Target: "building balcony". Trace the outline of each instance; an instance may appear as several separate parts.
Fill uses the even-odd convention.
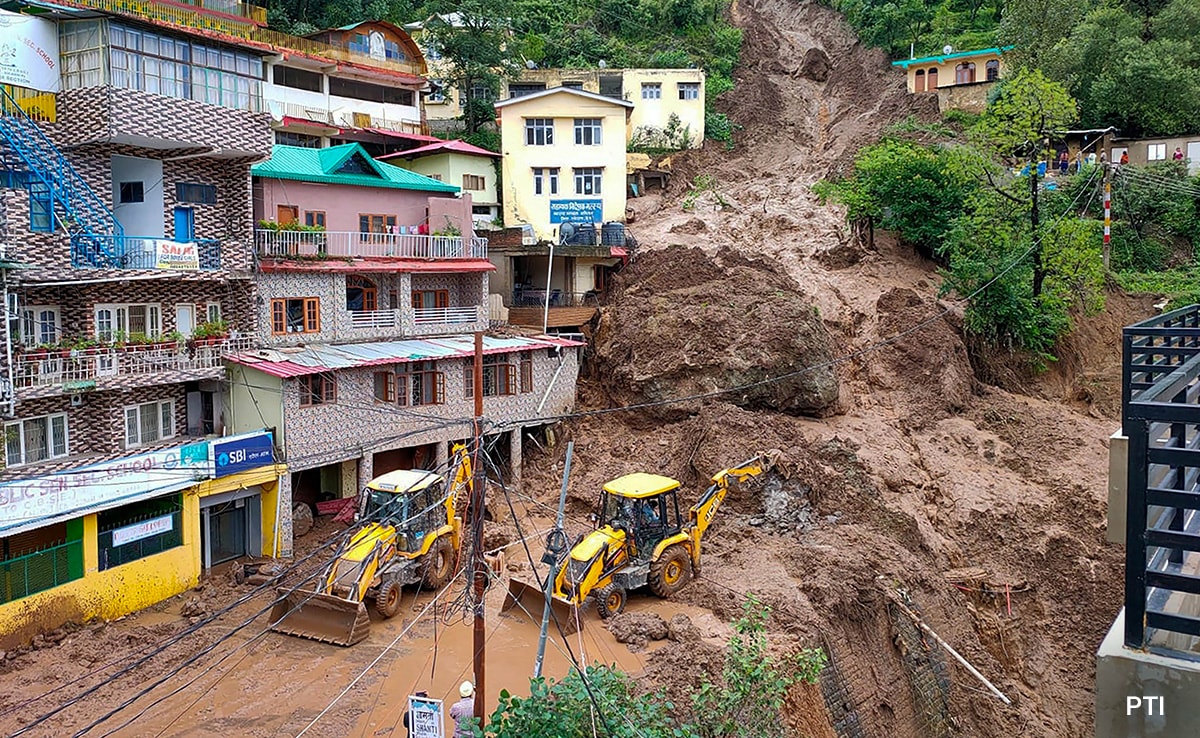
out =
[[[72,265],[77,268],[99,268],[176,271],[215,271],[221,269],[221,243],[213,239],[197,239],[190,242],[177,242],[170,239],[86,234],[76,234],[71,236]]]
[[[393,310],[349,311],[351,331],[364,337],[377,338],[394,337],[398,335],[411,336],[424,336],[471,332],[488,329],[487,307],[480,305],[439,308],[422,308]]]
[[[487,259],[487,238],[383,233],[293,231],[287,230],[257,229],[255,235],[256,250],[260,256],[279,258],[405,258],[431,260],[446,259]]]
[[[247,351],[254,345],[252,336],[198,339],[185,342],[165,341],[133,345],[78,348],[25,349],[13,357],[13,381],[16,392],[22,400],[67,393],[123,388],[178,381],[219,378],[223,376],[222,356]]]

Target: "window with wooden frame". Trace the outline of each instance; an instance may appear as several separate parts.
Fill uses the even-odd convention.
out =
[[[533,359],[532,352],[523,352],[520,356],[520,393],[528,393],[533,391],[533,379],[534,375],[533,368]]]
[[[397,219],[396,215],[370,214],[359,214],[360,226],[360,234],[364,237],[369,234],[385,234],[396,232]]]
[[[483,379],[482,396],[487,397],[513,395],[517,393],[517,367],[507,361],[507,355],[492,354],[483,356]],[[464,397],[468,399],[474,397],[474,370],[473,361],[469,360],[464,362]]]
[[[395,388],[395,375],[390,371],[376,371],[373,376],[374,384],[374,397],[377,402],[391,402],[396,399]]]
[[[312,296],[311,298],[295,298],[275,299],[271,301],[272,329],[273,335],[280,335],[292,333],[316,333],[320,331],[320,299]]]
[[[462,190],[481,191],[485,189],[486,185],[486,181],[484,176],[469,174],[462,174]]]
[[[357,275],[348,275],[346,279],[346,306],[348,311],[376,311],[378,307],[377,297],[378,293],[376,285],[368,278]]]
[[[305,211],[305,225],[309,227],[315,227],[326,228],[326,211]]]
[[[414,309],[433,308],[449,308],[449,290],[414,290],[412,293],[412,304]]]
[[[436,370],[436,362],[431,361],[415,362],[398,365],[395,377],[398,406],[440,405],[445,403],[445,373]]]
[[[336,376],[332,373],[320,373],[299,377],[298,384],[300,394],[299,403],[301,407],[331,404],[336,403]]]

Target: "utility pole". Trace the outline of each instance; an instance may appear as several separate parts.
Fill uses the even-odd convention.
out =
[[[1103,201],[1104,211],[1103,242],[1103,268],[1106,275],[1108,273],[1110,265],[1111,247],[1110,243],[1111,237],[1111,163],[1106,161],[1104,165],[1104,197]]]
[[[1040,240],[1039,227],[1039,170],[1041,154],[1040,145],[1035,143],[1034,154],[1030,169],[1031,193],[1031,233],[1033,241],[1033,297],[1036,298],[1041,294],[1044,277],[1043,257]]]
[[[541,560],[550,566],[544,588],[545,602],[539,638],[538,648],[534,671],[534,679],[541,676],[551,610],[551,600],[560,561],[567,548],[567,540],[563,530],[565,503],[573,454],[574,441],[570,441],[568,445],[560,493],[560,497],[557,515],[556,528],[548,534],[546,552]]]
[[[472,519],[473,553],[473,587],[474,601],[473,624],[474,684],[474,714],[482,728],[485,712],[485,656],[484,601],[485,587],[488,574],[483,551],[483,535],[486,475],[484,471],[482,418],[483,414],[483,332],[474,333],[474,364],[473,369],[476,459],[473,471]]]

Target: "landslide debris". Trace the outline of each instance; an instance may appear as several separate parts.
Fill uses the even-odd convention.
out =
[[[612,401],[618,404],[654,403],[686,395],[697,395],[735,387],[745,387],[723,398],[742,407],[818,416],[837,411],[840,382],[830,362],[837,349],[814,304],[778,265],[760,256],[750,258],[728,249],[711,256],[696,248],[674,248],[642,255],[601,315],[595,335],[594,373]],[[658,418],[680,418],[699,406],[686,403],[651,409],[648,414]],[[756,384],[786,375],[782,381]]]

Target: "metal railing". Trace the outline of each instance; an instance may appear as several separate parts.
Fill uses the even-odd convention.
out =
[[[484,319],[482,306],[472,306],[437,308],[414,308],[414,321],[417,325],[434,324],[460,324],[477,322]]]
[[[375,310],[373,311],[350,311],[350,322],[352,328],[393,328],[401,323],[400,310]]]
[[[177,371],[188,372],[221,368],[223,356],[249,350],[255,342],[250,335],[217,339],[201,339],[182,343],[166,342],[133,345],[76,349],[26,349],[14,356],[13,379],[15,389],[68,385],[86,386],[106,378],[146,375]]]
[[[89,234],[78,234],[71,237],[73,262],[75,267],[103,266],[107,268],[188,271],[212,271],[221,269],[221,243],[213,239],[198,239],[184,243],[164,239],[126,236],[109,236]],[[111,255],[112,262],[107,264],[95,264],[87,260],[88,247],[98,244]],[[176,244],[179,248],[170,254],[159,248],[161,244]]]
[[[5,92],[13,101],[31,120],[52,123],[56,121],[56,105],[57,97],[56,93],[51,93],[9,85],[3,85]]]
[[[1200,331],[1200,306],[1191,305],[1124,329],[1124,383],[1123,432],[1128,437],[1126,522],[1125,643],[1128,647],[1170,651],[1195,660],[1194,647],[1200,640],[1200,359],[1196,346]]]
[[[578,292],[564,292],[560,290],[551,290],[549,303],[550,307],[599,307],[602,293],[596,291]],[[546,290],[534,288],[514,288],[511,306],[516,307],[523,307],[544,306],[546,302]]]
[[[346,232],[326,231],[322,232],[258,229],[255,234],[256,249],[261,256],[285,258],[294,257],[390,257],[428,259],[487,259],[487,238],[409,234]]]
[[[83,574],[83,545],[81,540],[74,540],[46,548],[42,550],[5,560],[0,561],[0,603],[11,602],[80,578]]]

